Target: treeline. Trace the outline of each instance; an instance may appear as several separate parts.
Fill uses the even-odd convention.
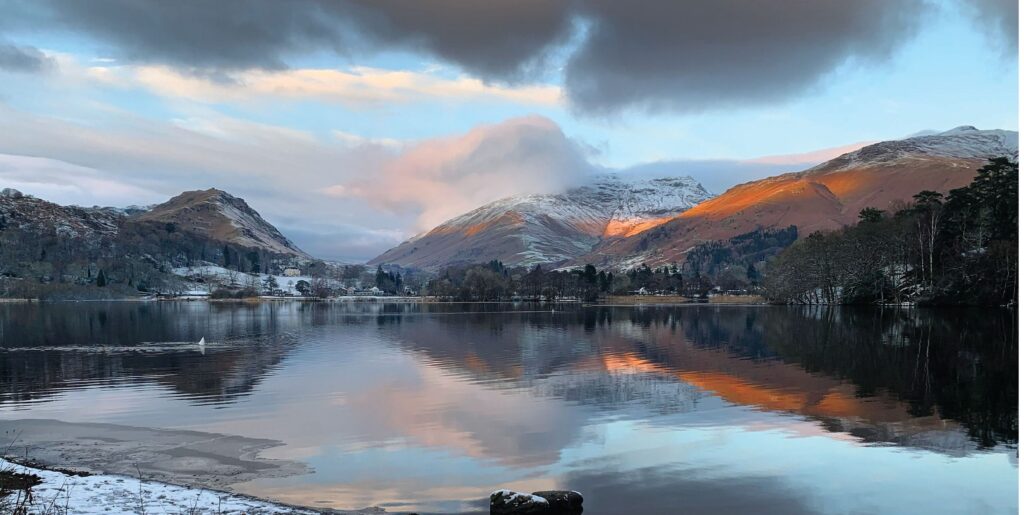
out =
[[[740,290],[755,289],[760,286],[767,261],[795,242],[798,237],[797,227],[792,225],[782,229],[761,229],[742,234],[726,240],[706,242],[698,245],[688,252],[680,273],[688,277],[706,277],[711,284],[725,290]]]
[[[593,301],[606,294],[629,294],[641,291],[653,293],[658,292],[685,295],[703,295],[712,287],[707,279],[702,277],[684,277],[678,267],[649,268],[646,264],[626,272],[616,273],[597,269],[589,264],[581,268],[570,270],[546,270],[538,265],[531,268],[519,267],[507,267],[499,261],[495,260],[487,264],[449,267],[427,282],[422,289],[424,294],[445,300],[464,301],[533,300],[576,299],[586,301]]]
[[[64,229],[56,224],[25,225],[9,221],[0,215],[0,297],[39,298],[55,299],[68,298],[101,298],[133,295],[139,292],[172,292],[184,288],[183,282],[171,272],[172,268],[208,263],[217,264],[240,273],[267,273],[292,259],[263,250],[216,242],[200,236],[179,230],[172,224],[141,223],[81,208],[67,208],[76,210],[84,222],[94,224],[103,223],[117,227],[115,232],[82,233]]]
[[[740,235],[728,240],[708,242],[696,246],[682,263],[652,268],[646,264],[624,271],[599,270],[592,264],[569,270],[547,270],[538,265],[533,267],[508,267],[496,259],[486,264],[451,266],[425,282],[420,293],[447,300],[470,301],[523,299],[528,300],[550,300],[565,298],[593,301],[605,295],[655,294],[703,297],[714,289],[751,292],[758,290],[767,261],[797,240],[797,227],[791,226],[783,229],[761,229]],[[382,275],[378,270],[378,287]]]
[[[870,208],[861,211],[859,223],[833,232],[813,234],[779,254],[767,267],[764,282],[765,292],[770,299],[778,302],[812,304],[898,303],[996,305],[1016,302],[1018,288],[1017,251],[1018,203],[1018,163],[998,157],[982,167],[970,185],[950,191],[946,196],[933,191],[921,191],[912,202],[886,211]]]

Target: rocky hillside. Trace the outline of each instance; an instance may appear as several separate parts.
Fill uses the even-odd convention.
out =
[[[592,183],[561,194],[511,197],[488,204],[444,223],[426,233],[413,238],[371,260],[371,264],[392,264],[427,269],[437,269],[451,264],[485,262],[497,259],[510,266],[527,266],[567,262],[589,252],[602,242],[627,237],[669,219],[711,197],[701,185],[688,176],[647,180],[631,180],[613,174],[596,177]]]
[[[242,247],[261,249],[268,252],[306,258],[310,257],[281,234],[279,230],[265,220],[242,199],[231,195],[221,190],[211,188],[207,190],[187,191],[163,203],[131,216],[130,221],[142,223],[172,224],[176,229],[218,242],[228,243]]]
[[[10,188],[5,188],[0,193],[0,231],[21,231],[28,235],[45,238],[54,237],[73,239],[80,238],[91,241],[97,241],[102,238],[116,235],[125,216],[123,212],[109,208],[87,208],[75,206],[63,206],[30,196]]]
[[[35,296],[70,293],[67,298],[79,298],[77,288],[103,286],[104,295],[121,295],[138,290],[163,289],[176,280],[171,272],[176,267],[191,266],[197,263],[211,263],[242,272],[265,272],[285,266],[295,266],[312,259],[240,199],[218,190],[187,192],[152,208],[118,208],[62,206],[9,189],[0,191],[0,296]]]
[[[628,268],[645,262],[651,266],[680,262],[691,248],[705,241],[722,240],[763,228],[781,228],[794,225],[802,236],[817,230],[833,229],[856,222],[861,208],[892,209],[897,203],[910,201],[915,194],[923,190],[931,190],[944,193],[969,184],[979,168],[989,157],[1018,156],[1018,134],[1012,131],[982,130],[966,126],[941,133],[878,143],[841,156],[806,171],[781,175],[736,186],[722,194],[649,229],[621,239],[603,241],[594,251],[576,259],[575,263],[592,263],[607,267]]]

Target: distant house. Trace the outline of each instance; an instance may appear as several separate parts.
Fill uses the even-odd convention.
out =
[[[285,268],[283,271],[283,275],[287,277],[296,277],[301,275],[301,270],[297,268]]]

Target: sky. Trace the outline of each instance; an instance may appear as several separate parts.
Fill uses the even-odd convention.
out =
[[[560,192],[602,171],[651,176],[692,175],[713,192],[775,173],[796,171],[871,142],[963,125],[1018,130],[1018,9],[1016,0],[783,0],[763,3],[744,0],[477,0],[293,0],[181,0],[0,0],[0,185],[63,204],[127,206],[159,203],[182,191],[216,187],[241,197],[304,249],[317,257],[362,262],[414,235],[484,203],[515,194]]]

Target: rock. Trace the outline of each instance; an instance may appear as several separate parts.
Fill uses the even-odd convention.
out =
[[[582,512],[583,497],[579,492],[573,491],[559,491],[541,491],[533,492],[534,496],[542,497],[548,501],[550,508],[550,513],[565,514],[573,514]]]
[[[495,515],[522,515],[526,514],[547,515],[576,515],[582,513],[583,496],[577,491],[540,491],[529,494],[504,489],[493,492],[490,497],[490,514]]]
[[[549,503],[545,498],[535,495],[502,489],[494,492],[490,495],[490,513],[493,515],[524,515],[543,514],[548,513]]]

